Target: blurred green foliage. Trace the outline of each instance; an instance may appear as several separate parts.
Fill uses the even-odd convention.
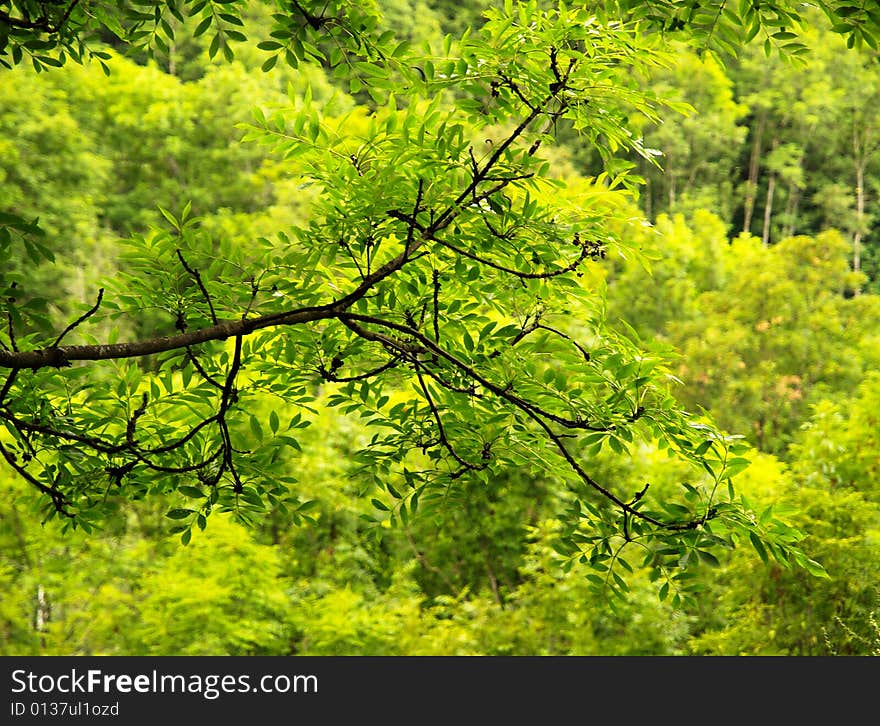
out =
[[[693,106],[693,112],[638,122],[647,149],[659,149],[659,167],[633,156],[647,183],[639,195],[604,198],[598,206],[622,242],[582,283],[606,291],[608,326],[634,332],[648,354],[669,360],[667,377],[677,398],[748,441],[751,466],[734,476],[747,512],[760,524],[780,515],[806,535],[801,548],[828,570],[829,579],[784,566],[759,542],[710,554],[687,586],[698,596],[679,600],[634,559],[625,600],[603,597],[558,548],[567,531],[558,513],[574,499],[571,487],[525,465],[450,489],[450,500],[407,522],[378,527],[358,454],[374,435],[366,421],[345,417],[316,376],[307,384],[312,423],[281,449],[266,442],[259,453],[296,486],[298,500],[248,526],[216,512],[207,528],[191,527],[187,547],[170,537],[166,512],[193,507],[191,498],[156,475],[150,500],[136,485],[107,497],[114,514],[103,533],[66,532],[34,519],[35,492],[3,469],[0,520],[0,654],[215,655],[346,654],[859,655],[880,653],[880,429],[879,248],[870,211],[858,212],[853,180],[861,164],[869,210],[880,194],[876,49],[854,17],[827,31],[817,15],[800,40],[799,65],[766,55],[761,35],[734,60],[679,48],[672,63],[638,79],[644,90]],[[246,268],[259,238],[313,218],[318,191],[266,144],[240,143],[257,107],[263,120],[308,94],[327,122],[364,132],[378,104],[368,91],[316,64],[263,66],[272,53],[285,55],[268,9],[257,2],[248,12],[254,43],[237,42],[232,21],[188,39],[199,18],[166,19],[176,32],[152,34],[129,59],[104,44],[91,64],[16,66],[0,76],[0,210],[41,223],[49,253],[34,252],[17,236],[4,245],[4,283],[48,313],[37,333],[53,331],[87,306],[97,284],[139,258],[121,253],[119,239],[166,223],[158,207],[175,211],[190,201],[206,250],[237,270]],[[481,5],[398,0],[382,4],[379,25],[414,43],[442,50],[444,35],[482,24]],[[623,456],[606,445],[589,452],[602,480],[651,482],[651,494],[670,495],[693,476],[688,467],[648,435]],[[547,153],[554,175],[567,177],[569,194],[595,195],[596,159],[574,140]],[[233,422],[256,445],[286,406],[274,391],[252,392],[253,417]],[[121,323],[102,311],[91,334],[161,329],[177,301],[169,297],[168,310],[148,309],[137,323]],[[572,334],[596,329],[576,317],[599,312],[577,309],[557,322]],[[488,292],[474,279],[461,294]],[[326,354],[344,342],[327,336]],[[134,368],[120,367],[118,378],[135,377]]]

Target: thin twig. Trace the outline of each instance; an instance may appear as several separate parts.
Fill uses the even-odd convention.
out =
[[[576,270],[586,258],[590,256],[590,252],[586,246],[582,247],[580,256],[565,267],[543,272],[526,272],[507,267],[482,257],[442,239],[436,239],[437,243],[460,255],[468,258],[478,263],[524,280],[548,279],[562,275]]]
[[[58,348],[63,338],[70,332],[98,311],[102,301],[104,292],[104,288],[99,289],[97,299],[93,307],[67,326],[56,339],[50,347],[53,348]]]
[[[28,482],[40,491],[50,497],[57,512],[69,518],[73,518],[75,516],[67,510],[68,503],[61,492],[54,487],[47,486],[34,477],[27,469],[19,464],[16,460],[14,455],[0,442],[0,453],[10,466]]]
[[[177,248],[176,253],[181,263],[184,268],[196,282],[202,294],[208,305],[213,325],[218,325],[218,319],[210,296],[202,280],[200,273],[189,265],[183,256],[182,251]]]
[[[387,343],[395,340],[386,336],[380,336],[358,325],[354,321],[381,326],[414,338],[430,351],[443,358],[485,387],[500,398],[510,403],[538,425],[560,453],[571,469],[583,482],[624,511],[635,517],[665,529],[675,531],[694,529],[704,522],[706,518],[685,522],[667,523],[638,511],[592,478],[567,448],[561,435],[552,430],[551,423],[556,423],[571,428],[579,428],[602,431],[609,429],[589,427],[579,422],[569,422],[546,411],[488,380],[473,368],[418,331],[400,324],[374,317],[350,313],[345,313],[339,316],[350,328],[352,324],[362,330],[365,338]],[[709,518],[715,514],[711,512]]]
[[[211,385],[220,390],[223,390],[223,385],[210,376],[201,364],[196,356],[193,352],[191,346],[187,346],[186,350],[188,357],[202,378]]]
[[[437,342],[440,342],[439,319],[439,304],[440,282],[440,272],[435,268],[432,273],[432,278],[433,292],[432,296],[433,306],[433,325],[434,337]]]
[[[0,391],[0,406],[9,392],[16,378],[18,373],[18,369],[12,369],[4,384],[3,388]]]
[[[437,427],[439,442],[455,460],[460,466],[467,470],[479,470],[487,468],[485,464],[479,465],[472,464],[459,455],[452,444],[447,435],[446,430],[437,407],[424,380],[421,370],[421,366],[417,363],[415,366],[415,370],[419,383]]]

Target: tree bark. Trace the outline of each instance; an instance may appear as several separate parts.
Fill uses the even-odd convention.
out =
[[[770,227],[772,216],[772,209],[775,190],[776,176],[775,172],[769,176],[764,216],[762,238],[762,243],[765,248],[769,245],[770,231]]]
[[[766,116],[764,112],[760,113],[754,131],[744,203],[744,213],[743,232],[748,233],[750,229],[754,208],[759,172],[762,139]]]
[[[785,212],[786,222],[782,234],[783,238],[787,238],[793,236],[796,228],[796,218],[800,200],[801,190],[796,184],[792,184],[789,189],[788,199]]]
[[[859,273],[861,265],[861,254],[862,228],[864,217],[865,200],[864,195],[864,161],[860,159],[856,166],[856,228],[853,239],[853,270]]]

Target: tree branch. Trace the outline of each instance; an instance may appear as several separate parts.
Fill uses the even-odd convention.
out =
[[[554,445],[572,470],[583,482],[631,516],[667,530],[681,530],[694,529],[705,521],[705,517],[692,521],[667,523],[645,514],[639,511],[593,479],[566,447],[562,436],[554,431],[550,424],[559,422],[557,417],[547,412],[491,382],[470,366],[438,345],[429,337],[424,335],[417,330],[400,324],[368,316],[350,313],[341,313],[340,319],[354,329],[363,331],[365,338],[376,340],[394,340],[363,328],[358,323],[379,325],[414,338],[431,352],[444,359],[502,399],[506,401],[522,412],[542,429],[547,437]],[[589,430],[606,430],[592,428],[585,426],[577,426]]]
[[[55,24],[51,24],[48,17],[44,15],[33,21],[23,18],[14,18],[6,13],[0,12],[0,23],[4,23],[11,27],[26,30],[39,30],[51,35],[59,32],[63,27],[80,0],[73,0],[59,19]],[[47,3],[41,3],[42,6]]]
[[[336,317],[335,304],[301,309],[267,315],[249,320],[221,321],[216,325],[176,335],[159,337],[137,342],[100,345],[87,345],[52,347],[27,351],[0,351],[0,368],[15,369],[39,369],[45,367],[60,367],[75,361],[115,360],[146,356],[181,349],[207,342],[225,340],[231,337],[248,335],[258,330],[278,325],[293,325]]]
[[[93,307],[77,319],[68,325],[56,339],[50,348],[58,348],[62,340],[66,335],[86,320],[97,312],[103,299],[104,289],[100,287],[96,302]]]
[[[50,497],[57,512],[69,518],[75,517],[68,509],[69,503],[57,488],[48,486],[38,480],[25,468],[18,463],[13,453],[8,450],[1,442],[0,445],[0,453],[10,466],[28,482],[40,491]]]
[[[477,465],[467,461],[458,454],[448,437],[439,411],[424,380],[421,370],[421,364],[415,363],[415,370],[419,384],[437,427],[440,443],[462,468],[462,474],[464,471],[481,470],[486,468],[486,464]]]
[[[580,255],[573,261],[564,267],[542,272],[527,272],[510,268],[482,257],[459,247],[447,241],[440,239],[435,239],[437,243],[460,255],[468,258],[480,264],[514,276],[520,279],[527,280],[548,279],[574,271],[589,257],[593,257],[591,251],[587,245],[582,245]]]
[[[215,326],[219,322],[215,311],[213,305],[211,297],[206,288],[199,272],[188,264],[183,255],[181,250],[177,248],[176,253],[181,263],[184,268],[196,282],[203,297],[208,305],[212,322]]]

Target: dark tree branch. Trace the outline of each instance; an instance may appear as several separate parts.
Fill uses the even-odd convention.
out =
[[[11,312],[7,309],[7,328],[10,341],[11,351],[13,353],[18,353],[18,348],[14,329],[13,320]],[[9,349],[4,345],[4,352],[9,352]]]
[[[86,320],[97,312],[100,307],[103,297],[104,291],[103,287],[99,290],[96,302],[93,307],[77,319],[68,325],[56,339],[50,347],[53,348],[58,348],[63,338],[70,332],[81,324]]]
[[[201,364],[190,346],[186,346],[186,351],[188,359],[193,365],[203,380],[219,390],[223,391],[223,385],[210,376]]]
[[[231,321],[219,321],[212,326],[188,332],[137,342],[106,345],[53,347],[27,351],[15,350],[10,318],[10,336],[13,340],[13,351],[0,351],[0,368],[21,369],[25,368],[62,367],[74,361],[94,361],[140,357],[185,348],[203,343],[248,335],[258,330],[275,326],[300,324],[337,317],[370,292],[376,284],[398,271],[409,262],[417,258],[414,253],[453,221],[460,212],[462,204],[475,195],[477,187],[485,180],[504,153],[543,111],[536,109],[528,114],[497,148],[451,205],[433,219],[430,225],[424,227],[413,217],[396,212],[388,215],[400,219],[402,215],[410,226],[407,236],[407,243],[401,253],[365,276],[353,290],[334,301],[323,305],[264,315],[256,318]],[[505,180],[475,198],[479,200],[498,192],[510,181]],[[418,214],[421,204],[422,185],[420,181],[414,212]],[[544,103],[552,101],[552,95]]]
[[[422,204],[424,188],[424,182],[420,177],[418,184],[416,199],[412,213],[410,218],[412,221],[408,228],[406,249],[408,249],[413,245],[414,234],[416,229],[422,230],[425,229],[418,224],[418,216],[422,210]]]
[[[2,390],[0,390],[0,404],[1,406],[6,396],[9,392],[11,388],[14,383],[18,373],[17,369],[11,370],[4,383]]]
[[[437,427],[439,439],[440,443],[443,447],[463,469],[468,471],[485,469],[486,464],[476,465],[469,462],[460,456],[449,439],[439,411],[424,380],[422,373],[420,363],[415,363],[415,370],[419,384]]]
[[[184,474],[198,472],[208,467],[217,459],[224,454],[224,448],[220,447],[207,458],[195,463],[178,466],[169,466],[158,464],[152,461],[146,456],[139,452],[136,452],[136,458],[138,462],[142,463],[149,469],[160,473],[173,474]]]
[[[102,345],[86,345],[39,349],[28,351],[0,351],[0,367],[15,369],[30,368],[34,370],[45,367],[66,365],[74,361],[116,360],[137,357],[143,357],[159,353],[177,350],[211,341],[221,341],[235,336],[248,335],[258,330],[279,325],[293,325],[336,317],[333,303],[322,307],[307,308],[272,314],[248,320],[221,321],[216,325],[171,336],[165,336],[137,342]],[[360,299],[353,292],[350,297]]]
[[[565,267],[543,272],[526,272],[510,268],[477,255],[442,239],[436,239],[437,243],[460,255],[468,258],[480,264],[524,280],[548,279],[574,271],[592,254],[586,245],[582,246],[580,256]]]
[[[12,17],[6,13],[0,11],[0,22],[10,27],[15,28],[31,30],[40,30],[48,32],[50,29],[49,23],[47,18],[41,17],[34,21],[28,19]]]
[[[471,384],[467,386],[458,386],[449,381],[437,371],[429,367],[425,367],[423,372],[428,375],[443,388],[456,393],[479,399],[484,395],[478,392],[476,384]]]
[[[550,412],[529,401],[513,393],[509,386],[503,387],[491,382],[470,366],[454,357],[431,341],[431,345],[422,346],[367,329],[357,323],[361,322],[382,326],[396,330],[420,341],[431,340],[414,328],[371,316],[348,313],[339,313],[338,318],[354,332],[365,339],[381,343],[390,349],[408,355],[424,353],[426,348],[430,352],[442,351],[441,356],[449,360],[469,377],[496,395],[501,397],[520,408],[527,409],[540,416],[566,428],[594,432],[609,432],[615,430],[615,424],[599,426],[580,419],[569,419]]]
[[[141,449],[135,437],[137,422],[146,411],[148,401],[146,396],[127,422],[123,444],[115,444],[101,438],[63,431],[38,423],[30,423],[2,411],[2,416],[22,433],[29,432],[80,444],[108,457],[131,457],[127,462],[106,464],[105,470],[118,484],[140,464],[156,472],[179,474],[203,471],[220,460],[217,471],[204,481],[215,486],[226,473],[232,477],[234,493],[241,494],[244,486],[236,467],[227,414],[237,399],[236,380],[242,364],[242,339],[262,329],[337,319],[359,336],[380,343],[393,354],[390,361],[376,369],[346,379],[335,376],[335,371],[321,373],[331,380],[361,380],[383,373],[404,359],[413,363],[439,430],[441,444],[461,467],[450,474],[453,478],[487,465],[470,463],[456,452],[423,376],[427,374],[448,390],[477,396],[475,385],[461,389],[418,361],[425,350],[413,319],[401,338],[365,329],[347,311],[371,292],[377,284],[427,253],[418,250],[431,241],[461,213],[464,204],[482,203],[514,181],[532,176],[493,173],[507,150],[544,111],[536,106],[480,166],[475,160],[472,178],[442,213],[432,211],[428,225],[418,221],[424,211],[424,182],[420,179],[410,214],[394,211],[387,215],[407,225],[403,251],[374,270],[368,269],[349,292],[326,304],[272,313],[248,319],[246,314],[237,320],[220,320],[199,271],[188,263],[181,250],[177,249],[178,260],[197,285],[210,313],[212,325],[189,331],[181,315],[178,334],[129,343],[60,346],[65,336],[97,311],[104,295],[101,289],[96,305],[62,331],[52,346],[38,350],[18,351],[10,313],[8,317],[12,350],[0,350],[0,367],[11,369],[0,394],[1,403],[13,388],[18,370],[68,366],[75,361],[117,360],[183,349],[201,377],[221,392],[218,410],[175,441],[149,449]],[[153,458],[180,449],[207,427],[216,423],[220,437],[219,447],[204,460],[182,465],[165,465]],[[213,379],[199,361],[193,347],[209,342],[226,340],[232,336],[236,343],[232,361],[223,382]],[[52,499],[59,511],[66,503],[60,493],[40,482],[15,461],[15,468]],[[435,271],[433,282],[433,337],[439,339],[440,273]],[[529,405],[507,391],[508,400],[520,406]],[[482,384],[498,395],[503,391],[484,379]],[[7,459],[12,464],[15,458],[10,453]],[[483,459],[490,457],[486,447]],[[411,337],[410,328],[418,334]]]
[[[341,248],[345,250],[357,269],[362,280],[367,276],[363,269],[360,262],[349,244],[344,239],[340,238],[338,244]]]
[[[505,74],[501,74],[500,77],[502,79],[503,85],[511,89],[525,106],[531,111],[537,110],[534,104],[524,95],[519,86],[514,80]]]
[[[326,368],[322,362],[318,367],[318,372],[322,379],[329,382],[338,383],[342,383],[366,380],[373,378],[388,370],[397,366],[401,360],[401,356],[397,355],[383,365],[353,376],[337,376],[332,365],[330,369]]]
[[[61,492],[59,492],[55,486],[50,487],[36,479],[29,471],[18,463],[13,453],[8,450],[1,442],[0,444],[0,453],[10,466],[29,483],[44,494],[50,497],[57,512],[69,518],[74,518],[75,515],[68,510],[69,504]]]
[[[350,313],[342,313],[340,319],[368,339],[394,345],[394,339],[374,332],[362,327],[359,323],[376,325],[390,329],[415,339],[431,352],[447,361],[500,398],[510,403],[538,425],[560,453],[571,469],[581,480],[624,512],[628,512],[631,516],[667,530],[681,530],[694,529],[705,521],[705,517],[692,521],[667,523],[645,514],[639,511],[593,479],[571,453],[565,444],[562,436],[553,430],[550,423],[556,423],[565,426],[556,416],[547,412],[491,382],[472,367],[438,345],[427,336],[412,328],[393,322],[369,316]],[[585,428],[589,430],[602,430],[579,425],[568,428]]]
[[[220,477],[225,470],[229,471],[233,478],[233,489],[237,495],[243,491],[243,485],[236,468],[233,457],[234,451],[226,417],[231,405],[237,401],[238,394],[235,386],[238,373],[241,367],[242,335],[237,335],[235,339],[233,358],[228,371],[217,416],[217,421],[220,428],[223,441],[223,465],[217,475],[215,483],[219,482]]]
[[[6,421],[19,431],[54,437],[64,441],[74,442],[85,446],[97,452],[110,455],[120,454],[130,447],[128,443],[117,445],[95,436],[89,436],[61,430],[45,425],[28,422],[16,416],[0,410],[0,419]]]
[[[440,272],[435,268],[432,272],[432,293],[433,313],[432,317],[434,338],[439,344],[440,339],[439,322],[439,297],[441,285],[440,284]],[[0,396],[0,401],[2,401],[2,396]]]
[[[45,14],[34,20],[27,18],[18,18],[12,17],[6,13],[0,12],[0,23],[4,23],[10,27],[27,30],[39,30],[51,35],[56,34],[62,29],[80,0],[73,0],[58,21],[53,25]],[[41,2],[41,6],[47,4]]]
[[[208,305],[212,322],[216,326],[219,322],[215,311],[213,305],[211,297],[206,288],[199,272],[188,264],[183,255],[181,250],[177,248],[176,253],[182,265],[187,272],[196,282],[203,297]]]
[[[313,30],[320,30],[322,26],[334,20],[336,18],[315,15],[309,12],[296,0],[291,0],[291,5],[305,20]]]
[[[538,316],[533,323],[525,326],[521,332],[516,337],[513,342],[514,345],[536,330],[544,330],[554,334],[570,342],[581,354],[586,362],[591,362],[591,354],[576,340],[562,331],[544,324],[540,320],[540,316]]]
[[[127,422],[125,438],[127,446],[133,449],[136,447],[137,443],[134,437],[138,419],[146,412],[148,404],[148,397],[146,393],[143,393],[141,405],[135,410]]]
[[[190,441],[204,428],[217,421],[217,414],[204,419],[196,425],[186,434],[182,437],[174,441],[164,445],[150,449],[141,449],[140,452],[146,455],[155,455],[169,452],[180,448]]]

